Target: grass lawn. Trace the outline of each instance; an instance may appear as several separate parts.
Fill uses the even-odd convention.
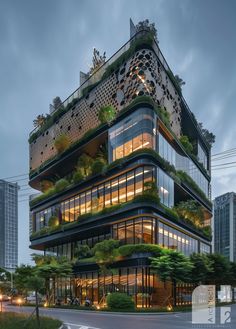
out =
[[[0,328],[3,329],[11,329],[22,328],[26,321],[29,316],[28,314],[24,314],[14,313],[2,312],[4,313],[0,313]],[[40,317],[40,329],[57,329],[61,326],[62,322],[58,320],[53,319],[46,317]],[[37,325],[35,317],[29,321],[25,327],[27,329],[36,329]]]

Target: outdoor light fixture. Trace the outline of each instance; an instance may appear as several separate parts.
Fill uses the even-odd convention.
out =
[[[167,307],[167,311],[172,311],[173,309],[172,305],[168,305]]]
[[[22,303],[22,299],[20,298],[19,297],[17,301],[19,305],[20,307]]]

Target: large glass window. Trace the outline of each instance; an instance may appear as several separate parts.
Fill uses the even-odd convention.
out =
[[[169,142],[163,137],[161,133],[159,133],[159,152],[160,156],[169,162],[170,164],[175,166],[176,165],[175,160],[175,151]]]
[[[157,182],[159,193],[161,203],[162,203],[168,207],[173,207],[174,205],[174,183],[172,178],[171,178],[160,169],[158,167],[157,172]]]
[[[175,166],[176,170],[181,170],[185,172],[192,178],[205,194],[207,196],[209,196],[209,182],[201,172],[192,160],[186,156],[181,155],[177,153],[174,149],[167,141],[161,133],[159,133],[158,138],[158,150],[161,157],[162,157],[171,164]],[[203,150],[200,146],[198,147],[199,153],[199,159],[207,169],[207,157]]]
[[[171,227],[168,225],[164,224],[161,222],[159,222],[158,231],[158,242],[161,246],[166,247],[171,249],[175,249],[182,252],[186,255],[190,255],[194,252],[198,252],[198,241],[184,233],[181,232],[176,229]]]
[[[198,143],[198,157],[199,163],[200,161],[203,165],[206,170],[207,168],[207,155],[206,153],[199,142]]]
[[[51,215],[58,216],[59,221],[70,222],[79,219],[79,216],[87,213],[96,212],[112,205],[126,202],[133,199],[135,195],[142,194],[144,189],[144,182],[148,182],[154,179],[154,166],[143,166],[132,170],[115,178],[110,181],[98,185],[73,197],[61,202],[35,214],[35,230],[37,231],[48,225],[48,221]]]
[[[111,162],[124,157],[137,150],[143,148],[151,148],[155,149],[155,140],[156,124],[155,115],[152,109],[146,108],[140,108],[130,115],[109,129],[109,162]]]

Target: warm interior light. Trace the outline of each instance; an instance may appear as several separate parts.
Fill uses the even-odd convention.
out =
[[[172,305],[168,305],[167,307],[167,311],[172,311],[173,309]]]
[[[18,304],[21,304],[22,302],[21,298],[20,298],[17,300]]]

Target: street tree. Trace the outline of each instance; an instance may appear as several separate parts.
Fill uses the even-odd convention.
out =
[[[170,249],[162,249],[162,256],[154,258],[150,258],[151,260],[151,266],[156,273],[159,277],[161,281],[165,283],[168,281],[172,282],[173,292],[173,304],[176,305],[176,282],[189,282],[191,277],[191,273],[193,265],[190,261],[190,259],[180,252]]]

